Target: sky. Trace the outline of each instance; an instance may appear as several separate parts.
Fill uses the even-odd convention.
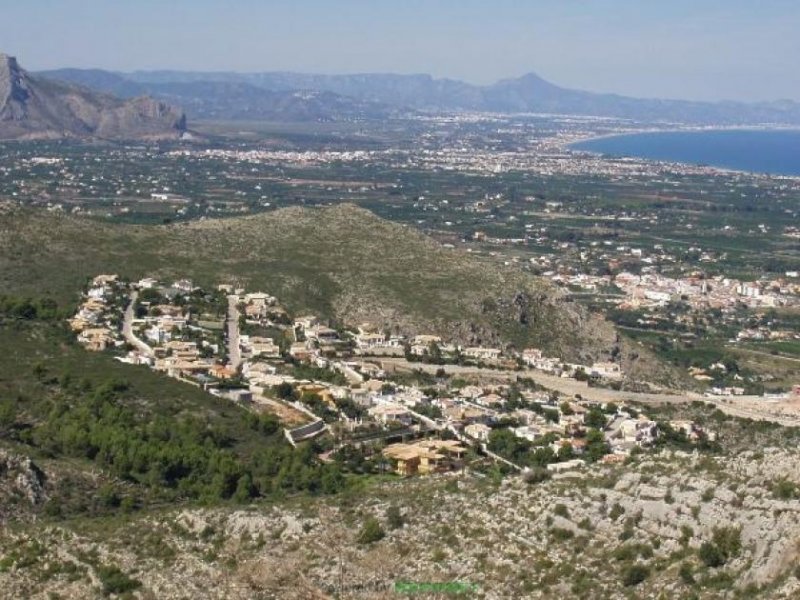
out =
[[[97,68],[125,71],[157,69],[345,73],[368,72],[424,73],[482,84],[531,72],[566,87],[636,96],[709,100],[800,100],[800,0],[283,0],[0,0],[4,4],[0,24],[0,51],[17,56],[23,67],[32,70],[66,67]]]

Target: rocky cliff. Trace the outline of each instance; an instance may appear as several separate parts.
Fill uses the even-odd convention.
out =
[[[0,53],[0,139],[30,139],[70,137],[112,139],[164,139],[180,137],[186,131],[186,120],[182,111],[168,104],[145,97],[123,100],[78,86],[32,76],[18,65],[16,58]]]

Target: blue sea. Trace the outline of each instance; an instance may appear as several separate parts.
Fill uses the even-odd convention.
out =
[[[764,174],[800,176],[800,130],[715,130],[711,131],[662,132],[622,135],[591,140],[572,145],[571,149],[595,152],[611,156],[632,157],[717,167]]]

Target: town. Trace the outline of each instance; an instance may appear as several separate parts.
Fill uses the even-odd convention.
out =
[[[797,198],[800,178],[739,172],[712,167],[591,154],[576,149],[572,143],[599,136],[653,130],[652,124],[608,118],[548,115],[502,115],[463,113],[407,116],[398,121],[405,133],[377,131],[368,123],[333,123],[326,142],[307,136],[302,126],[275,133],[277,144],[243,143],[231,134],[209,148],[190,144],[122,145],[104,151],[54,142],[14,146],[0,157],[0,193],[21,205],[112,222],[162,224],[270,212],[288,207],[352,203],[427,234],[445,247],[550,280],[573,301],[607,317],[625,336],[682,370],[706,393],[787,394],[797,384],[798,332]],[[726,374],[710,367],[727,362]],[[135,174],[125,168],[130,162],[139,165]]]
[[[98,275],[91,281],[70,326],[86,350],[113,352],[119,361],[151,368],[255,412],[273,412],[283,422],[286,439],[293,445],[324,436],[330,439],[321,457],[325,460],[359,457],[404,476],[461,469],[476,461],[494,461],[515,472],[527,472],[534,468],[556,471],[580,468],[591,462],[620,462],[632,453],[655,445],[662,435],[678,436],[690,444],[713,444],[715,434],[690,421],[659,423],[631,406],[587,401],[579,396],[567,397],[521,377],[507,383],[447,376],[442,368],[434,376],[414,368],[415,363],[501,369],[533,368],[557,376],[611,385],[623,376],[617,363],[571,364],[544,355],[534,347],[517,354],[486,347],[461,347],[432,334],[391,335],[364,324],[353,330],[331,328],[314,315],[290,316],[275,297],[225,284],[206,291],[185,278],[167,284],[150,277],[129,283],[116,275]]]

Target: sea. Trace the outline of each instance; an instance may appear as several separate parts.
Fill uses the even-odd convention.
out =
[[[672,131],[618,135],[584,141],[572,145],[571,149],[588,151],[616,157],[631,157],[715,167],[763,174],[793,176],[800,176],[800,130],[770,130],[732,129],[728,130]]]

